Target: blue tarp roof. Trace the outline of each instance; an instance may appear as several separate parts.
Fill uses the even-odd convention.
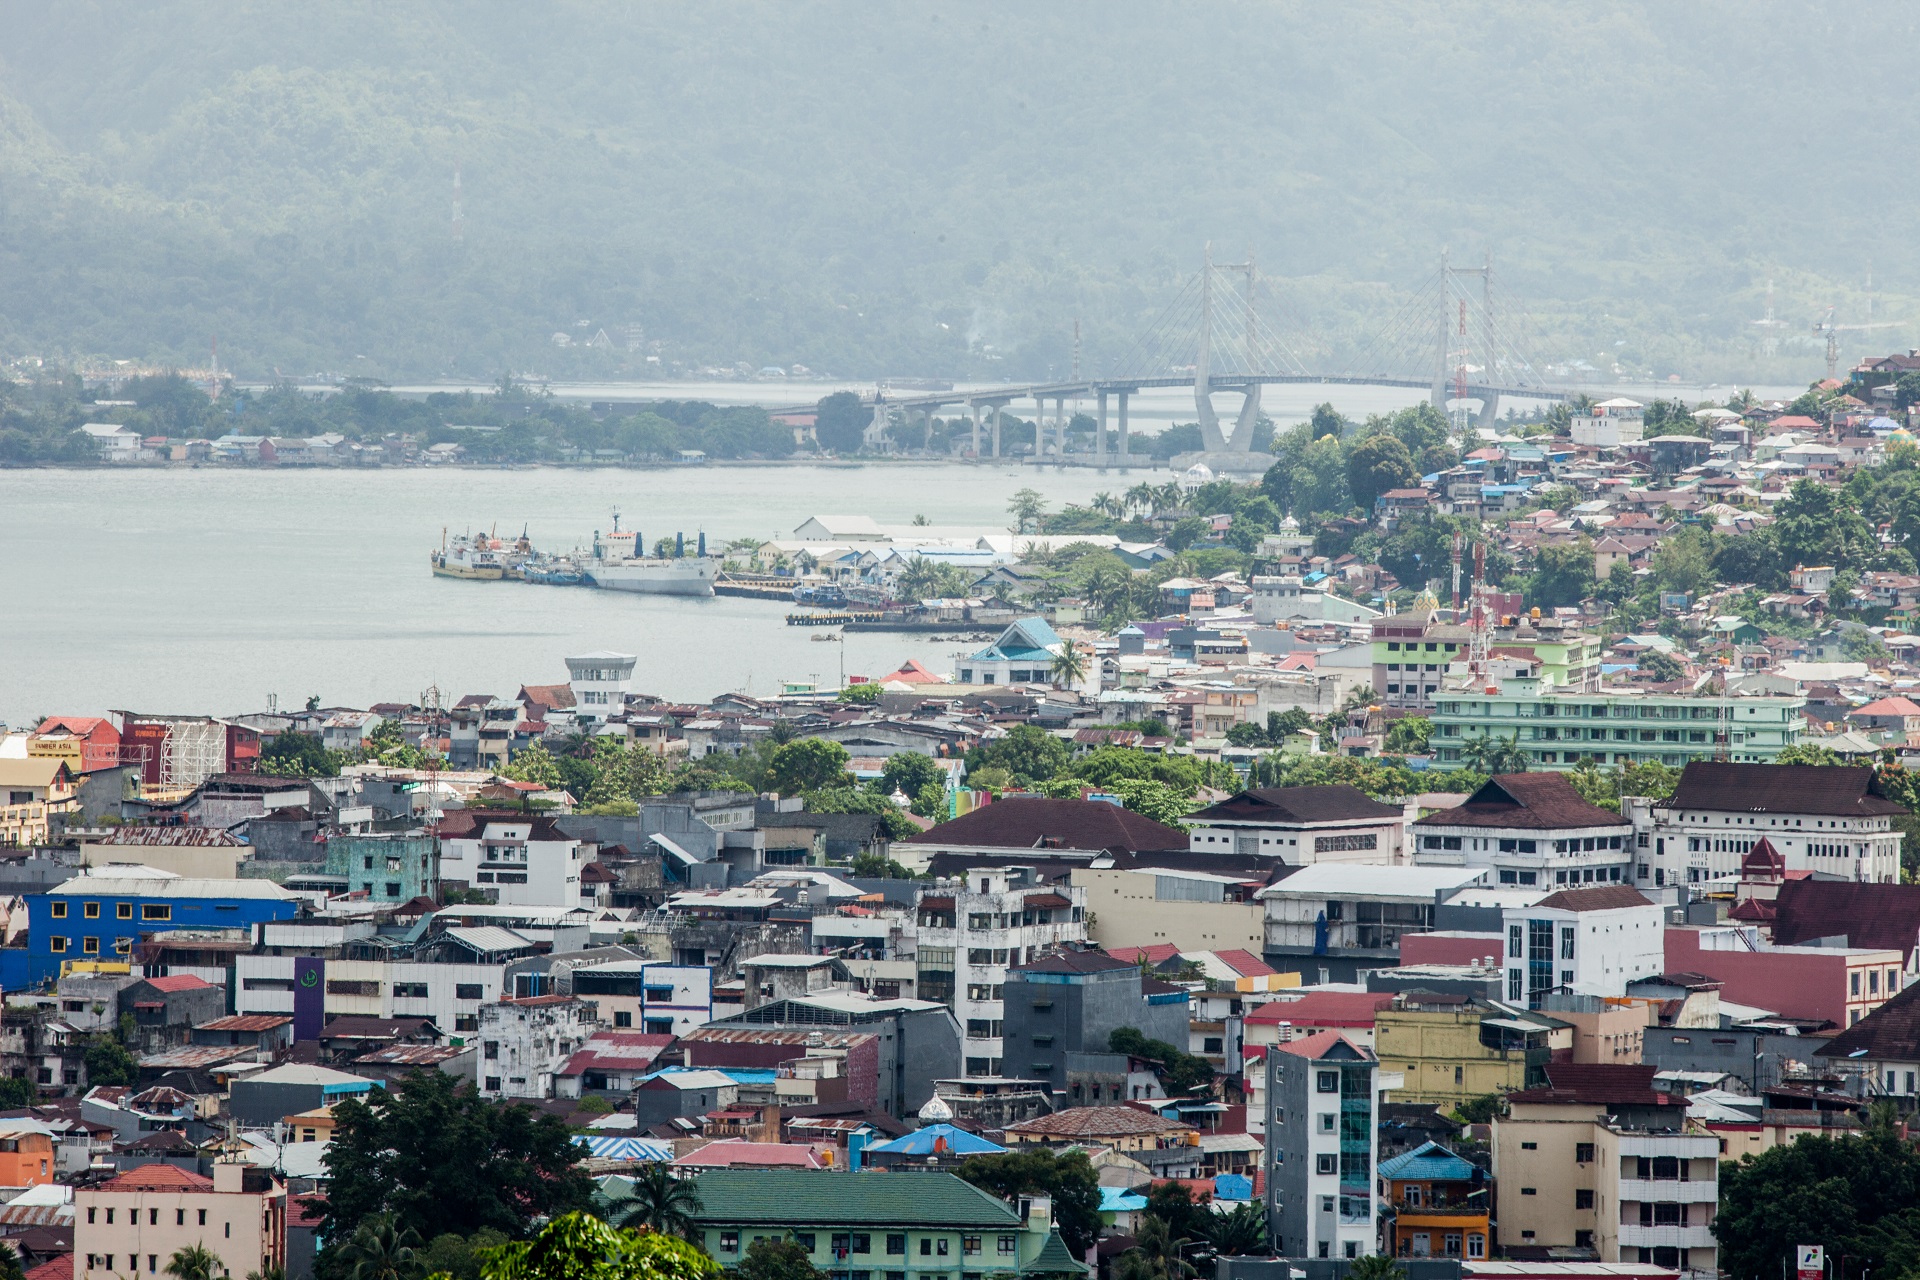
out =
[[[1102,1186],[1100,1212],[1105,1213],[1114,1213],[1143,1210],[1147,1204],[1146,1196],[1137,1194],[1126,1188]]]
[[[1232,1174],[1220,1174],[1214,1178],[1214,1199],[1222,1201],[1247,1201],[1253,1198],[1254,1188],[1252,1179],[1244,1175]]]
[[[1475,1176],[1475,1166],[1446,1148],[1430,1141],[1415,1150],[1381,1163],[1378,1168],[1379,1177],[1392,1180],[1471,1181]]]
[[[624,1161],[655,1161],[670,1162],[675,1158],[671,1143],[632,1137],[608,1136],[589,1136],[576,1139],[576,1143],[585,1146],[593,1158]]]
[[[961,1155],[1005,1153],[1008,1149],[949,1124],[932,1124],[896,1139],[867,1147],[868,1152],[883,1152],[922,1156],[934,1154],[943,1140],[945,1152]]]

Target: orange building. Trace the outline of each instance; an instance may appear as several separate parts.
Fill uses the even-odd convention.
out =
[[[54,1148],[52,1134],[33,1122],[0,1121],[0,1186],[25,1187],[50,1184],[54,1181]]]
[[[1389,1228],[1393,1255],[1401,1257],[1486,1260],[1489,1256],[1490,1191],[1483,1171],[1444,1147],[1430,1141],[1415,1150],[1381,1163],[1378,1171],[1392,1215]]]

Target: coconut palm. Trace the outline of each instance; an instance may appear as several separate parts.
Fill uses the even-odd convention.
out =
[[[1090,504],[1092,509],[1111,518],[1119,518],[1124,512],[1124,506],[1110,493],[1102,492],[1095,495]]]
[[[1253,1202],[1246,1202],[1225,1213],[1216,1214],[1204,1225],[1208,1240],[1214,1252],[1221,1256],[1245,1256],[1262,1255],[1267,1252],[1268,1235],[1263,1208]]]
[[[415,1280],[421,1270],[417,1254],[420,1238],[411,1228],[399,1228],[391,1216],[382,1215],[364,1221],[342,1248],[343,1260],[347,1265],[350,1280]]]
[[[1085,677],[1087,668],[1084,657],[1074,643],[1068,641],[1051,663],[1051,672],[1055,686],[1070,688],[1080,683]]]
[[[1136,509],[1144,513],[1151,512],[1155,501],[1157,492],[1154,486],[1145,480],[1125,491],[1124,499],[1127,509]]]
[[[196,1243],[175,1251],[169,1259],[164,1269],[166,1274],[178,1280],[215,1280],[225,1271],[219,1256],[202,1244]]]
[[[630,1229],[644,1229],[691,1239],[694,1229],[694,1217],[702,1208],[702,1201],[693,1180],[677,1178],[663,1162],[644,1165],[633,1180],[631,1197],[627,1201],[618,1225]]]

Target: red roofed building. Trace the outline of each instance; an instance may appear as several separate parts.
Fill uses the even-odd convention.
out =
[[[1244,1025],[1247,1045],[1283,1045],[1323,1032],[1336,1031],[1347,1036],[1355,1045],[1372,1049],[1377,1012],[1393,1002],[1392,992],[1336,991],[1305,988],[1299,996],[1288,996],[1258,1005],[1246,1015]]]
[[[220,1161],[211,1179],[170,1164],[149,1164],[124,1172],[96,1187],[77,1188],[74,1195],[75,1273],[81,1280],[105,1280],[141,1272],[156,1275],[176,1251],[202,1244],[218,1257],[221,1269],[232,1277],[286,1267],[287,1191],[269,1171],[243,1163]]]
[[[111,720],[101,717],[51,716],[38,725],[28,743],[27,752],[33,756],[57,756],[66,760],[72,773],[81,774],[117,766],[120,761],[120,733]]]
[[[636,1032],[604,1031],[596,1034],[571,1055],[555,1077],[556,1097],[574,1098],[597,1092],[629,1093],[645,1075],[652,1072],[659,1055],[675,1040],[675,1036]]]
[[[728,1138],[716,1140],[673,1161],[675,1167],[700,1169],[723,1168],[793,1168],[816,1169],[828,1167],[820,1155],[812,1147],[782,1143],[765,1143]]]

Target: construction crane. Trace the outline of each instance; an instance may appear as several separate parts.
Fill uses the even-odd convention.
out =
[[[1873,322],[1860,324],[1838,325],[1833,323],[1835,308],[1829,305],[1825,316],[1813,326],[1814,333],[1824,333],[1826,342],[1825,356],[1827,380],[1834,380],[1837,376],[1838,354],[1837,333],[1841,331],[1862,331],[1898,327],[1900,322]]]

